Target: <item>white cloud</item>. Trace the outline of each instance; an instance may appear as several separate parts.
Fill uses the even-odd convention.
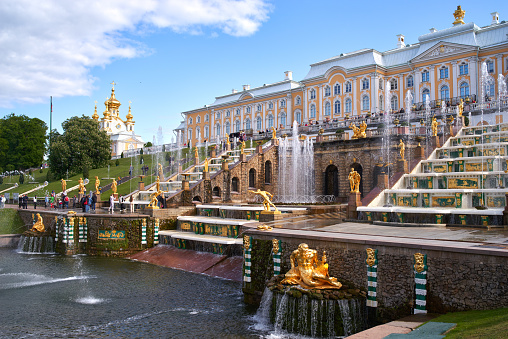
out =
[[[159,29],[168,28],[176,32],[192,34],[199,34],[203,27],[212,27],[232,36],[247,36],[255,33],[263,22],[267,20],[270,7],[264,0],[142,0],[72,1],[50,0],[39,1],[25,0],[2,0],[0,4],[0,107],[8,107],[15,103],[33,103],[46,100],[48,96],[90,95],[94,80],[90,74],[90,69],[95,66],[105,66],[116,58],[131,58],[140,56],[148,51],[141,43],[126,38],[123,32],[137,33],[151,26]]]

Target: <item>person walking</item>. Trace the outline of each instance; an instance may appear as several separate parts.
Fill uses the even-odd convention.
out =
[[[110,203],[109,213],[110,212],[112,215],[114,211],[114,198],[113,194],[112,194],[109,199]]]
[[[37,196],[35,195],[33,199],[34,207],[35,210],[37,206]]]
[[[92,198],[92,202],[91,209],[95,212],[96,207],[97,197],[96,193],[94,191]]]
[[[130,213],[134,213],[135,206],[134,203],[133,195],[131,194],[129,199],[130,205]]]

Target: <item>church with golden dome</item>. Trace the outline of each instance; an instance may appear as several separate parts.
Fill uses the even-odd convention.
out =
[[[129,152],[143,147],[144,143],[140,135],[136,135],[134,129],[135,123],[131,110],[130,101],[129,104],[129,109],[124,121],[120,116],[119,109],[121,105],[120,101],[115,96],[114,82],[111,84],[113,85],[110,98],[107,98],[105,102],[105,110],[101,119],[97,112],[97,105],[95,105],[95,111],[91,118],[99,122],[99,126],[101,130],[105,130],[110,137],[111,143],[111,154],[112,158],[117,158],[121,156],[122,152]]]

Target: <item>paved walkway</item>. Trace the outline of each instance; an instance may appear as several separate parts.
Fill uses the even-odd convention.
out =
[[[416,314],[418,315],[413,315],[394,321],[381,325],[370,328],[366,330],[350,336],[347,338],[360,339],[380,339],[385,337],[391,334],[405,334],[409,333],[414,330],[419,326],[431,320],[434,316],[426,314]]]

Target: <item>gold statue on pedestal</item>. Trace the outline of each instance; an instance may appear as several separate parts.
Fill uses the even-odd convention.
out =
[[[245,154],[245,141],[242,141],[241,146],[241,154]]]
[[[465,22],[463,20],[463,19],[465,15],[465,11],[463,10],[462,9],[460,5],[459,5],[454,13],[453,13],[455,20],[453,23],[453,25],[458,25],[465,24]]]
[[[62,192],[65,192],[66,190],[66,179],[65,181],[62,177],[61,182]]]
[[[99,180],[98,176],[95,176],[95,186],[96,194],[99,195],[100,193],[99,188],[100,184],[100,180]]]
[[[273,126],[271,127],[272,131],[272,139],[276,139],[276,130]]]
[[[194,154],[195,158],[199,158],[198,148],[196,146],[194,149]]]
[[[204,172],[208,172],[209,170],[209,162],[208,158],[205,158],[204,163]]]
[[[272,212],[270,210],[270,206],[273,206],[275,210],[274,213],[280,213],[280,212],[275,205],[271,202],[270,198],[273,198],[273,195],[270,193],[266,191],[262,191],[259,189],[258,189],[255,191],[249,190],[249,192],[259,195],[264,199],[263,203],[264,211],[268,212]]]
[[[146,208],[149,209],[159,209],[158,205],[157,207],[158,199],[157,201],[158,196],[162,194],[162,192],[163,191],[159,190],[158,191],[151,194],[150,197],[151,200],[150,201]]]
[[[461,117],[463,116],[464,103],[463,99],[460,99],[460,104],[458,106],[458,116]]]
[[[349,174],[348,178],[350,182],[350,186],[352,194],[353,193],[359,193],[359,188],[361,179],[361,175],[356,171],[355,172],[354,168],[351,168],[351,172]]]
[[[37,221],[33,226],[31,230],[31,231],[36,232],[45,232],[45,227],[43,223],[43,220],[39,213],[37,213]]]
[[[86,187],[84,185],[83,180],[81,177],[78,182],[79,184],[78,188],[79,190],[79,194],[84,194],[85,190],[86,192]]]
[[[111,185],[111,188],[113,192],[113,194],[116,194],[117,192],[117,183],[115,179],[113,177],[113,181]]]
[[[402,160],[405,160],[404,154],[405,152],[405,145],[401,138],[400,141],[400,142],[398,146],[400,149],[400,155]]]
[[[326,262],[326,253],[324,252],[321,260],[318,260],[317,251],[309,248],[307,244],[303,243],[290,255],[291,269],[285,274],[285,278],[281,281],[282,284],[297,285],[307,289],[340,289],[342,285],[337,279],[328,275],[328,265]]]
[[[432,136],[437,136],[438,127],[438,123],[436,118],[435,115],[432,119],[431,127],[432,129]]]
[[[366,134],[367,124],[365,121],[362,121],[360,124],[360,137],[362,138],[366,138]]]
[[[158,163],[158,176],[164,178],[163,175],[163,168],[161,163]]]
[[[358,126],[360,126],[359,128],[355,125],[351,123],[349,127],[353,130],[353,134],[352,139],[366,138],[366,134],[367,124],[364,122],[363,122]]]

